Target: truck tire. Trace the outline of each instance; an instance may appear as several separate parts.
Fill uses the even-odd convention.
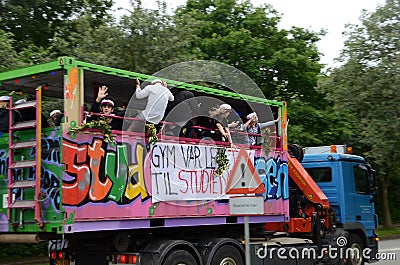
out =
[[[304,154],[303,148],[299,145],[295,144],[292,144],[288,145],[288,151],[289,155],[293,158],[296,158],[300,163],[303,160]]]
[[[179,250],[174,250],[169,253],[162,264],[163,265],[196,265],[198,264],[196,260],[188,251],[184,250],[181,250],[177,249]]]
[[[213,257],[210,265],[244,265],[242,257],[238,249],[233,246],[229,245],[225,245],[218,249]]]
[[[364,261],[362,253],[364,248],[364,245],[362,241],[358,235],[354,234],[349,234],[348,239],[347,248],[351,248],[355,250],[355,253],[360,253],[357,255],[352,256],[354,257],[349,257],[348,260],[348,264],[353,265],[364,265]]]

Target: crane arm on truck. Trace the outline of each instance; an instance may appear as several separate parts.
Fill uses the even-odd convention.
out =
[[[288,231],[293,233],[298,232],[304,233],[305,232],[311,232],[315,229],[320,230],[320,221],[326,230],[331,230],[334,222],[333,212],[331,208],[327,197],[317,184],[302,166],[300,162],[294,157],[288,156],[288,165],[289,177],[297,186],[302,196],[298,201],[299,206],[296,215],[299,217],[293,217],[291,218]]]
[[[329,209],[330,205],[327,197],[322,191],[317,184],[302,166],[300,162],[295,158],[288,156],[288,163],[289,175],[306,197],[315,207],[314,211],[325,210]]]

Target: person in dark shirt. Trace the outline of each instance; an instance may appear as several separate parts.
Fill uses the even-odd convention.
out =
[[[108,95],[107,91],[109,87],[103,86],[99,88],[99,90],[98,95],[95,101],[92,105],[90,112],[97,113],[99,113],[107,115],[112,116],[117,115],[112,112],[115,110],[114,109],[114,103],[111,99],[107,99],[106,96]],[[123,120],[123,119],[109,117],[107,116],[106,119],[112,130],[122,130]],[[86,120],[89,121],[95,120],[100,118],[100,116],[94,115],[93,115]],[[119,116],[123,117],[125,115],[123,114],[116,114]]]
[[[64,116],[64,114],[59,110],[52,110],[54,111],[50,112],[50,116],[52,123],[56,126],[60,126],[63,118]]]
[[[208,129],[203,130],[201,136],[202,139],[211,139],[215,141],[222,141],[222,134],[219,130],[217,124],[220,124],[220,121],[217,120],[217,116],[219,112],[219,108],[217,107],[211,107],[208,111],[208,116],[199,116],[198,119],[198,125],[199,125]]]
[[[9,102],[10,98],[7,96],[0,96],[0,132],[5,133],[7,133],[9,129]]]
[[[194,134],[194,130],[192,126],[196,125],[196,119],[198,112],[199,107],[194,95],[191,91],[181,89],[173,88],[170,90],[174,97],[174,101],[169,101],[166,110],[165,121],[174,123],[177,125],[169,125],[170,129],[174,132],[174,135],[178,135],[182,137],[193,138]]]
[[[37,120],[36,115],[36,109],[34,108],[24,108],[19,110],[18,110],[21,122],[22,121],[28,121]],[[43,128],[47,128],[48,126],[48,124],[46,116],[42,113],[41,114],[41,127]],[[15,105],[26,103],[28,101],[25,99],[20,99],[15,102]]]

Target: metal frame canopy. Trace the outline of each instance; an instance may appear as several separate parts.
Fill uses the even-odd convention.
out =
[[[46,87],[43,95],[52,97],[63,98],[64,76],[73,67],[78,67],[78,69],[84,70],[85,100],[92,101],[93,97],[93,90],[90,86],[102,84],[109,85],[111,91],[117,91],[113,97],[118,102],[123,102],[133,94],[134,90],[134,84],[132,79],[147,80],[151,80],[158,77],[128,71],[115,68],[78,61],[71,57],[59,57],[57,61],[50,62],[9,71],[0,73],[0,89],[12,91],[15,90],[33,94],[38,85]],[[177,81],[171,80],[167,80],[168,84],[174,87],[189,90],[197,93],[213,95],[219,97],[229,98],[263,104],[278,107],[284,107],[284,102],[280,102],[243,94]]]

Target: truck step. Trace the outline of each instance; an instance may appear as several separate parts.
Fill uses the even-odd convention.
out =
[[[36,161],[34,160],[25,160],[27,161],[22,161],[16,162],[11,165],[10,166],[11,169],[21,168],[25,168],[32,167],[36,165]]]
[[[13,183],[8,187],[10,188],[26,188],[35,187],[36,185],[36,181],[34,180],[25,180],[21,181],[17,181]]]
[[[14,124],[11,128],[13,130],[27,129],[31,128],[35,128],[36,126],[36,120],[32,120],[30,121],[18,122]]]
[[[10,208],[22,208],[31,209],[35,207],[35,201],[33,200],[16,200],[18,201],[14,201],[11,205]]]
[[[15,110],[17,110],[29,108],[36,107],[36,101],[29,101],[21,104],[15,105],[14,105],[12,109]]]
[[[28,148],[35,147],[36,145],[36,141],[34,140],[30,141],[28,141],[15,143],[9,147],[12,149]]]

